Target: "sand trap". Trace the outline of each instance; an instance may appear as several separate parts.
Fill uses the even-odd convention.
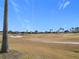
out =
[[[17,36],[9,36],[12,38],[22,38],[24,36],[15,35]]]

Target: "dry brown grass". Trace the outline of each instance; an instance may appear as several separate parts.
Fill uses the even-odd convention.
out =
[[[67,34],[61,33],[57,33],[59,34],[25,34],[24,37],[25,38],[29,40],[30,39],[42,39],[55,41],[79,41],[79,33],[74,33],[76,34],[72,33],[65,33]]]
[[[22,38],[13,38],[9,37],[9,46],[11,50],[15,50],[20,52],[24,54],[20,56],[20,59],[79,59],[79,45],[71,45],[57,44],[50,44],[48,43],[34,42],[30,40],[35,39],[43,39],[55,41],[55,40],[58,41],[79,41],[78,37],[79,39],[79,34],[25,34],[25,36],[24,34]]]

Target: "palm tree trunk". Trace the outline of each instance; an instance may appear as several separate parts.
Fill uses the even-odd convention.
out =
[[[5,0],[4,5],[4,17],[3,30],[3,38],[2,43],[1,52],[6,53],[4,52],[8,52],[8,0]]]

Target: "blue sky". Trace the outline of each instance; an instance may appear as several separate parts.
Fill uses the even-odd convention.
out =
[[[54,29],[55,30],[61,27],[66,28],[66,29],[71,27],[75,27],[79,26],[78,21],[79,23],[79,0],[7,0],[9,1],[8,3],[9,7],[8,5],[9,12],[8,10],[8,15],[9,27],[8,25],[9,29],[9,30],[18,31],[25,31],[27,30],[32,31],[37,30],[41,31],[45,31],[50,29]],[[3,10],[4,4],[4,0],[0,0],[0,30],[4,29],[3,28],[3,14],[4,8]]]

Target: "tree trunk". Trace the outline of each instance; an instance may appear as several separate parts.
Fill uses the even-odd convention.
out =
[[[3,38],[2,43],[1,52],[6,53],[4,52],[8,52],[8,0],[5,0],[4,3],[4,17],[3,30]]]

